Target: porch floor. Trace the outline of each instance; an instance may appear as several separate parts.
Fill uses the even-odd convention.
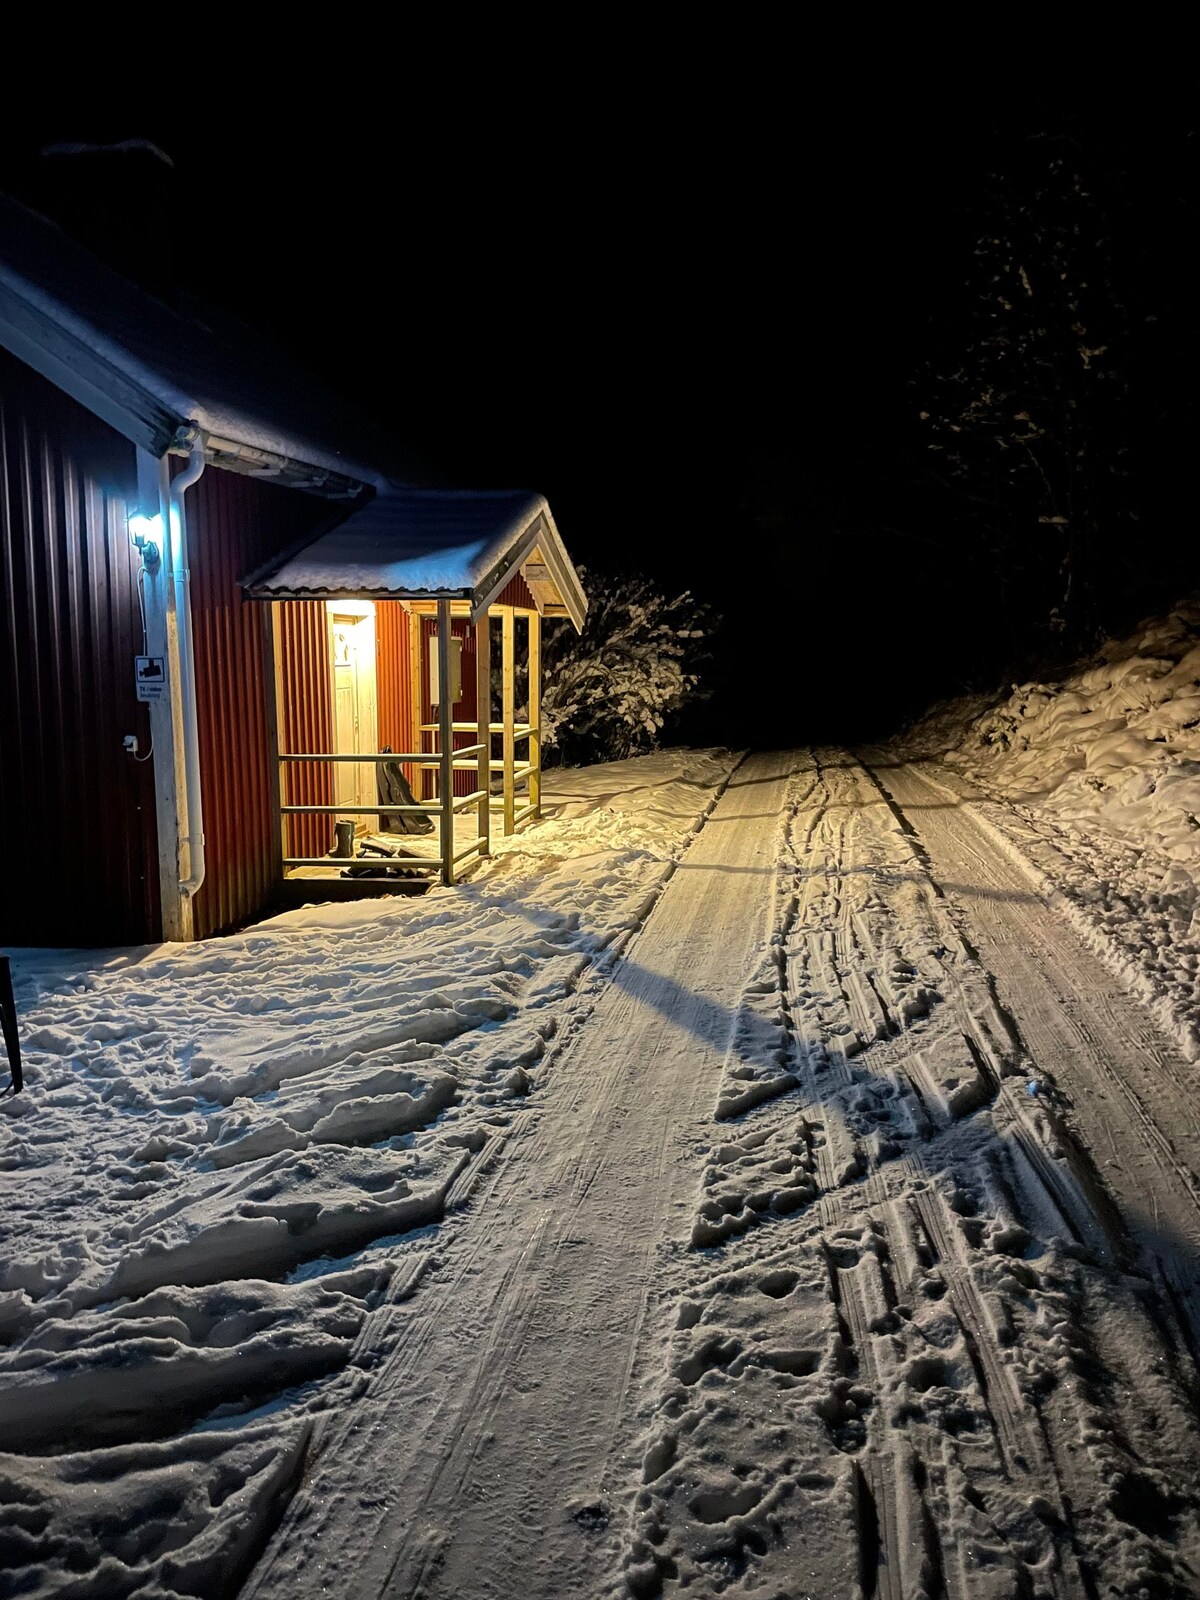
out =
[[[330,858],[329,865],[290,868],[283,881],[282,898],[290,905],[309,903],[323,899],[349,899],[373,897],[388,893],[421,894],[436,881],[440,861],[440,824],[436,816],[434,829],[426,834],[398,834],[367,831],[356,836],[354,865],[379,864],[380,868],[388,866],[384,857],[360,852],[363,843],[377,843],[409,855],[426,857],[431,865],[428,874],[418,867],[399,875],[380,872],[379,876],[343,876],[343,869],[352,863],[346,858]],[[454,845],[456,854],[474,844],[477,837],[477,817],[473,809],[455,816]],[[493,802],[491,825],[493,837],[498,837],[502,826],[502,806]],[[456,869],[456,877],[464,877],[474,870],[479,857],[462,860]]]

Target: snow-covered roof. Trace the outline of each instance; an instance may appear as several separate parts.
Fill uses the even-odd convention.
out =
[[[482,614],[518,571],[524,575],[540,609],[568,616],[581,629],[586,612],[586,597],[544,497],[524,491],[472,491],[404,488],[391,484],[334,528],[299,549],[285,553],[245,579],[243,587],[252,598],[276,600],[327,598],[389,599],[468,598],[476,615]]]
[[[219,316],[185,316],[126,279],[46,219],[0,195],[0,344],[137,445],[160,458],[194,427],[200,428],[210,462],[355,503],[345,522],[247,580],[247,591],[258,598],[366,597],[415,599],[436,596],[468,597],[481,613],[517,572],[523,573],[540,609],[583,623],[587,601],[543,497],[523,491],[478,492],[410,487],[426,476],[370,424],[275,351],[264,351],[249,329],[230,331]]]
[[[428,478],[342,400],[272,350],[267,356],[248,328],[233,334],[212,322],[180,314],[119,274],[50,221],[0,195],[0,343],[155,458],[167,453],[181,429],[198,424],[214,462],[334,494],[352,494],[359,484],[381,485],[390,479],[411,482]]]

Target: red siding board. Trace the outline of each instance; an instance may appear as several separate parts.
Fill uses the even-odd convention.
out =
[[[188,493],[187,503],[207,868],[205,882],[196,900],[196,933],[202,936],[237,925],[264,907],[279,873],[272,849],[271,780],[266,716],[267,692],[262,603],[246,601],[239,587],[240,577],[297,539],[329,513],[327,504],[308,495],[210,467]],[[328,701],[323,605],[282,605],[285,670],[298,652],[302,679],[285,685],[284,745],[295,750],[328,748]],[[297,781],[307,803],[322,803],[321,794],[331,790],[327,770],[303,768]],[[304,818],[295,825],[297,842],[329,849],[329,828]],[[319,742],[303,742],[312,731]]]
[[[380,744],[396,751],[415,750],[411,707],[410,616],[400,602],[380,601],[376,607],[377,678],[379,736]],[[410,783],[414,781],[413,768],[406,763],[405,771]]]
[[[143,754],[149,750],[148,716],[135,698],[132,657],[143,648],[137,593],[138,561],[127,537],[126,506],[137,490],[133,447],[9,354],[0,351],[0,708],[0,832],[7,854],[0,908],[0,940],[12,944],[98,944],[139,942],[160,936],[152,763],[135,761],[121,748],[125,734],[137,734]]]
[[[280,604],[283,681],[282,747],[289,752],[329,752],[333,749],[332,698],[329,659],[327,612],[323,602],[288,602]],[[333,804],[332,771],[328,764],[291,763],[284,768],[284,802],[294,804]],[[284,854],[306,856],[322,854],[331,848],[334,820],[329,816],[284,818]]]
[[[453,706],[453,720],[457,722],[473,722],[476,715],[476,651],[473,625],[466,619],[452,619],[451,636],[462,639],[462,698]],[[413,618],[413,622],[421,622],[421,681],[422,723],[436,723],[437,715],[431,701],[430,666],[432,642],[436,635],[436,621],[431,617]],[[459,771],[454,774],[454,794],[460,797],[475,791],[477,787],[477,774],[472,771]],[[456,751],[476,743],[475,733],[463,731],[453,734],[453,744]],[[426,779],[428,797],[436,798],[438,794],[438,774],[430,770]],[[425,735],[425,749],[432,749],[437,741],[432,735]]]
[[[522,574],[518,572],[508,583],[492,604],[529,609],[536,609],[534,598]]]
[[[463,638],[462,659],[462,698],[453,708],[454,721],[475,721],[477,703],[476,680],[476,652],[474,627],[468,620],[452,622],[452,633]],[[475,792],[478,786],[477,771],[458,771],[454,775],[454,792],[457,797]],[[455,733],[453,740],[455,750],[474,744],[477,738],[473,732]]]

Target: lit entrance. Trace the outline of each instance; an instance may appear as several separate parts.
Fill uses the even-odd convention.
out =
[[[543,618],[565,618],[582,629],[588,602],[543,498],[520,491],[433,490],[390,485],[303,548],[286,552],[242,581],[248,596],[267,603],[267,645],[273,680],[267,720],[276,763],[272,797],[282,884],[308,895],[314,876],[353,893],[405,891],[435,875],[451,886],[469,865],[490,856],[493,816],[505,838],[540,813],[541,742],[541,633]],[[338,841],[330,841],[329,818],[339,818]],[[492,674],[493,632],[499,658]]]
[[[376,705],[376,622],[373,602],[336,601],[327,603],[332,684],[334,752],[342,756],[362,754],[374,756],[378,748],[378,725]],[[334,805],[345,808],[359,832],[365,832],[370,819],[361,812],[378,801],[375,761],[359,764],[344,761],[333,764]]]

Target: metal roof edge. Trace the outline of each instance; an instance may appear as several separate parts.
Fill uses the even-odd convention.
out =
[[[355,502],[348,505],[345,501],[338,502],[316,526],[295,540],[283,550],[271,556],[238,581],[238,586],[248,598],[259,599],[281,598],[260,586],[269,573],[277,570],[317,540],[332,532],[359,509],[375,497],[376,492],[371,486],[364,486]]]
[[[535,546],[540,546],[553,575],[569,617],[578,632],[582,631],[588,608],[587,596],[559,533],[548,503],[544,496],[539,496],[540,504],[538,514],[476,586],[472,614],[476,620],[483,615]]]
[[[228,418],[215,428],[199,406],[190,406],[188,416],[166,402],[153,386],[109,359],[73,325],[76,319],[67,307],[57,316],[41,302],[47,297],[23,275],[0,260],[0,345],[128,440],[159,460],[170,450],[180,432],[199,422],[210,464],[275,479],[284,486],[344,501],[356,487],[381,488],[387,476],[354,462],[330,466],[326,452],[316,445],[309,456],[265,450],[249,439],[230,438]],[[214,434],[215,449],[209,452],[208,434]]]
[[[582,632],[588,609],[588,597],[556,525],[552,512],[546,504],[545,517],[550,538],[550,548],[542,552],[549,557],[548,564],[557,568],[555,575],[570,619],[578,632]]]
[[[242,586],[246,599],[256,602],[321,602],[337,600],[368,600],[378,602],[398,602],[443,599],[470,600],[473,592],[463,588],[441,589],[385,590],[360,587],[346,589],[327,587],[317,590],[295,589],[261,589],[247,588],[243,582]]]
[[[174,412],[145,386],[137,383],[22,295],[8,281],[0,280],[0,342],[16,357],[132,443],[159,459],[167,452],[180,428],[188,426],[188,420]]]

